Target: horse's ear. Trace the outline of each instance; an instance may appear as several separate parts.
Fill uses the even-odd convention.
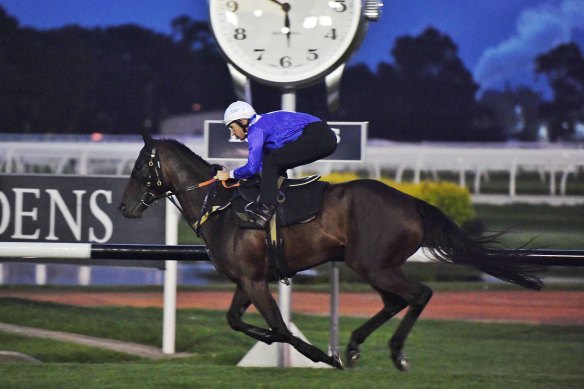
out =
[[[142,132],[142,137],[145,143],[147,149],[152,149],[152,148],[154,141],[154,140],[148,130],[144,129],[142,129],[141,134]]]

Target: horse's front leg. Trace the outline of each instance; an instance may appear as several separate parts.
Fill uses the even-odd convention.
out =
[[[242,288],[251,302],[257,309],[270,327],[275,339],[280,342],[284,342],[291,345],[302,354],[314,362],[322,362],[339,369],[343,369],[341,360],[338,355],[329,356],[321,350],[314,346],[293,335],[287,327],[283,319],[280,311],[268,288],[267,282],[247,280],[242,282]]]
[[[285,338],[276,332],[251,325],[243,322],[242,317],[245,312],[252,302],[244,291],[238,286],[235,292],[229,309],[227,312],[227,319],[228,323],[233,330],[241,332],[255,339],[271,345],[274,342],[284,342]]]

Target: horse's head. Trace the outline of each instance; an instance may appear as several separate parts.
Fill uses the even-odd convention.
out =
[[[154,140],[151,135],[147,133],[142,134],[145,145],[142,149],[134,165],[130,178],[123,195],[119,208],[124,217],[133,218],[139,218],[144,210],[155,202],[156,199],[165,196],[169,189],[163,178],[163,174],[160,159],[160,151],[158,145],[158,141]]]
[[[216,182],[212,177],[223,167],[219,165],[211,165],[184,145],[176,140],[156,140],[148,133],[142,134],[145,145],[142,149],[135,163],[130,178],[123,195],[119,208],[124,217],[135,218],[141,217],[143,211],[160,198],[167,197],[171,194],[178,195],[187,193]]]

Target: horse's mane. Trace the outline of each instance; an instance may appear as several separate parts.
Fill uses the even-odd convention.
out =
[[[191,158],[195,159],[199,163],[206,167],[210,167],[211,165],[201,157],[190,149],[186,145],[175,139],[160,139],[160,141],[170,145],[172,147],[176,148],[182,154]]]

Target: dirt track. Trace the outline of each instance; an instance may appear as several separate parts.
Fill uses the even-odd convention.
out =
[[[545,291],[541,292],[519,291],[479,291],[477,292],[436,292],[422,316],[426,318],[449,320],[469,320],[507,322],[522,322],[543,324],[584,325],[584,291]],[[15,297],[83,306],[112,306],[163,307],[163,293],[149,292],[106,292],[14,291],[0,291],[0,297]],[[375,314],[381,307],[381,299],[374,293],[340,293],[340,314],[347,316],[369,317]],[[177,308],[200,308],[226,310],[230,304],[231,292],[203,292],[179,291],[177,297]],[[328,316],[330,308],[329,294],[299,292],[294,292],[292,299],[292,312]]]

